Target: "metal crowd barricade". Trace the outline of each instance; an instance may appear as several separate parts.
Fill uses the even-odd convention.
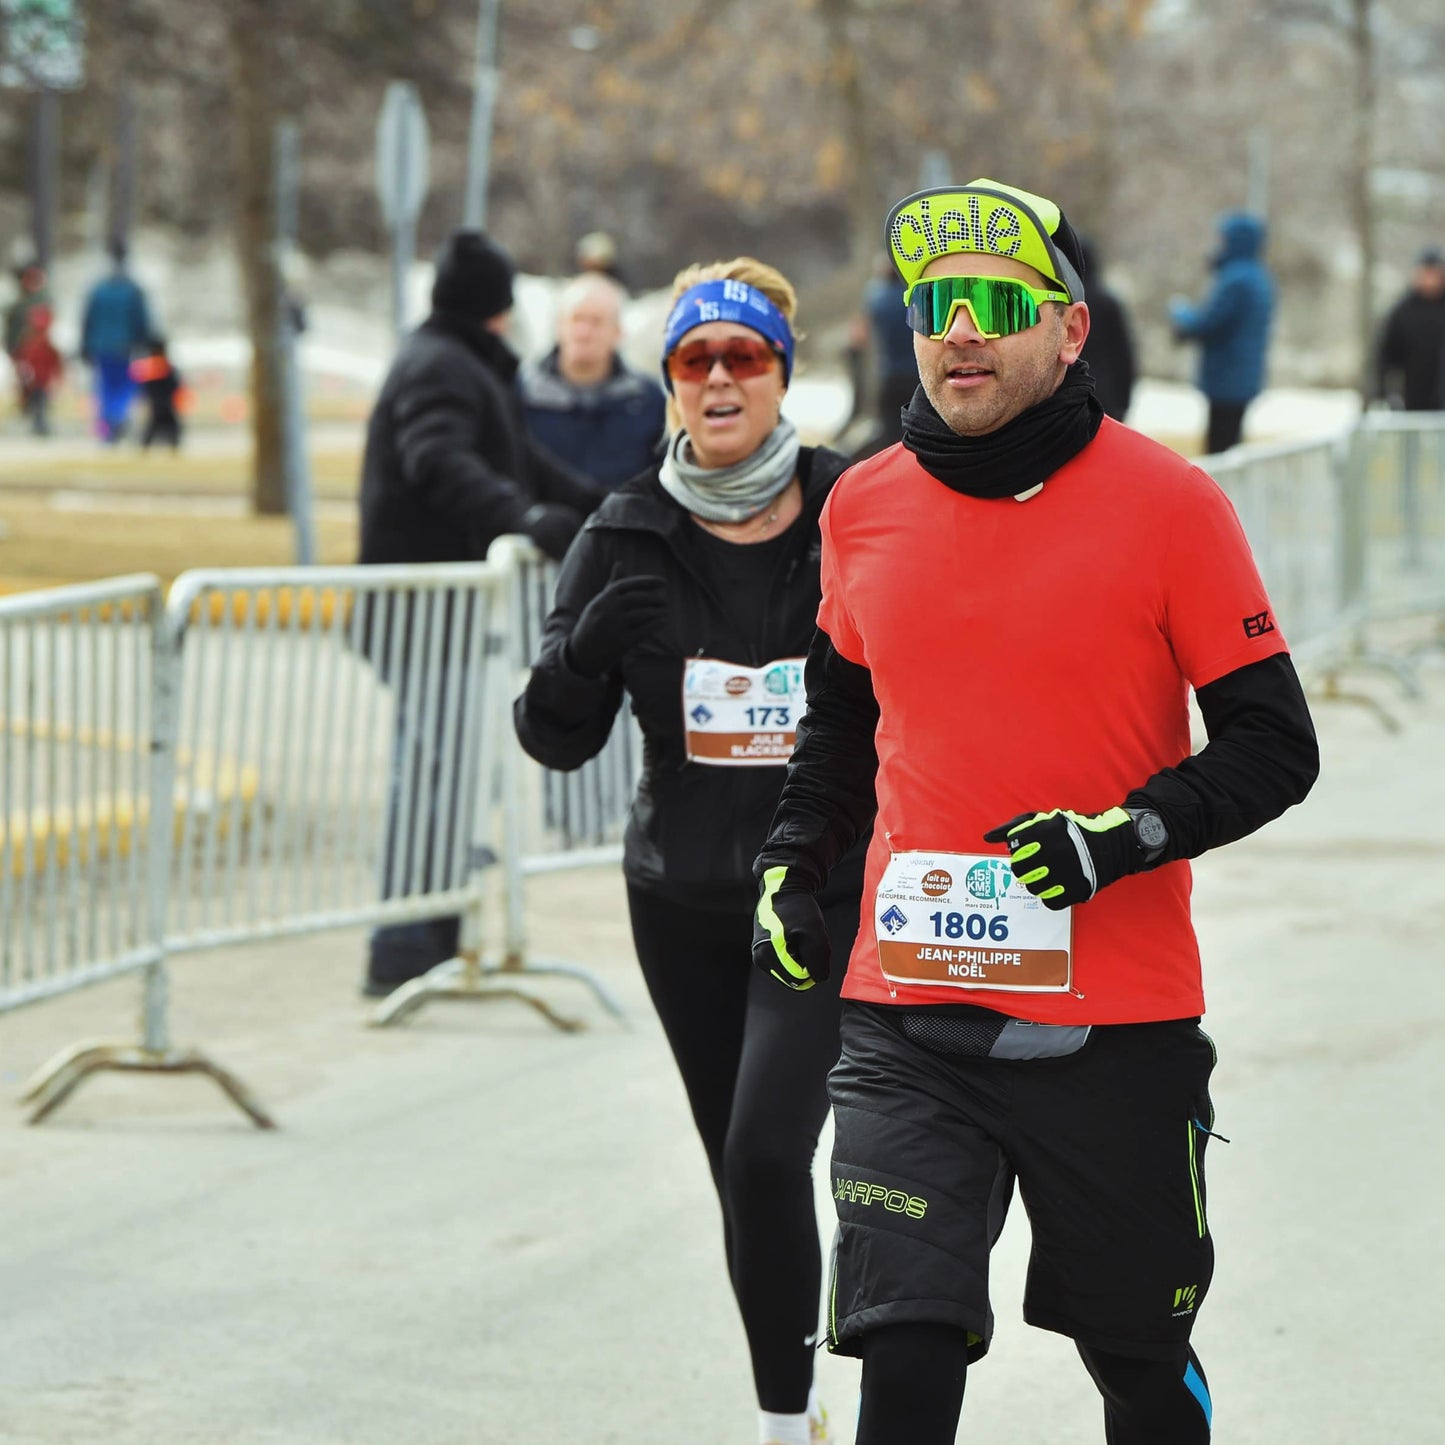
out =
[[[206,1073],[261,1125],[270,1122],[236,1079],[198,1051],[174,1051],[167,1038],[163,903],[150,885],[188,806],[174,794],[155,746],[157,681],[165,669],[159,581],[147,574],[0,599],[0,828],[0,1012],[138,970],[144,974],[140,1043],[77,1044],[38,1073],[24,1092],[37,1122],[58,1106],[86,1074],[101,1069]]]
[[[488,725],[488,640],[501,628],[502,580],[480,564],[427,567],[284,568],[189,572],[175,582],[166,612],[180,678],[167,729],[177,792],[193,801],[177,834],[168,880],[166,949],[176,953],[368,923],[406,922],[462,913],[471,906],[475,778],[496,731]],[[233,770],[245,780],[242,787],[223,788]]]
[[[150,798],[175,799],[173,816],[155,820],[141,891],[153,951],[163,956],[341,927],[462,916],[460,954],[408,988],[427,996],[526,997],[511,979],[495,988],[481,962],[481,873],[496,826],[489,790],[478,783],[497,771],[510,579],[482,563],[438,566],[248,569],[187,573],[176,581],[158,627],[149,705]],[[195,1055],[176,1056],[165,1041],[161,1006],[140,1052],[98,1046],[72,1050],[38,1079],[37,1095],[47,1113],[91,1073],[105,1068],[201,1066]],[[206,1066],[241,1107],[263,1127],[271,1121],[234,1078]]]
[[[178,789],[206,796],[213,783],[196,759],[226,758],[256,778],[256,803],[249,813],[191,810],[197,826],[179,832],[169,880],[168,948],[180,952],[361,924],[388,925],[460,916],[458,955],[391,993],[374,1014],[375,1024],[396,1022],[430,999],[520,998],[559,1026],[569,1025],[545,1000],[520,987],[519,968],[483,961],[485,870],[496,861],[500,829],[494,781],[510,743],[507,644],[512,579],[492,564],[457,564],[275,569],[188,574],[178,581],[168,609],[168,625],[182,642],[182,703],[175,720]]]
[[[1368,591],[1367,616],[1371,621],[1387,621],[1403,616],[1434,616],[1438,628],[1445,629],[1445,412],[1380,412],[1365,413],[1351,438],[1351,476],[1355,488],[1354,511],[1362,542],[1362,567]]]
[[[1247,445],[1201,462],[1220,482],[1235,503],[1297,662],[1321,682],[1324,696],[1358,701],[1371,707],[1389,727],[1399,724],[1374,696],[1343,692],[1339,679],[1345,670],[1367,668],[1391,674],[1410,694],[1418,695],[1411,649],[1383,648],[1372,638],[1369,624],[1422,616],[1436,618],[1433,647],[1445,646],[1445,413],[1370,412],[1339,438],[1269,446]]]
[[[0,598],[0,1013],[139,969],[159,968],[162,952],[158,922],[150,912],[144,884],[151,822],[151,684],[161,593],[157,578],[142,575]]]
[[[626,1019],[621,1007],[596,977],[575,961],[538,957],[529,946],[526,923],[527,881],[540,874],[588,866],[619,864],[622,854],[621,840],[640,768],[641,735],[630,715],[620,718],[602,752],[580,768],[566,773],[544,768],[529,760],[514,741],[510,703],[524,685],[526,671],[537,652],[555,590],[558,568],[522,537],[504,537],[492,546],[488,559],[509,577],[512,590],[506,658],[508,670],[505,717],[507,745],[502,752],[497,786],[502,822],[500,863],[503,889],[504,943],[499,972],[565,976],[585,983],[612,1016]]]
[[[1361,614],[1362,600],[1351,578],[1352,562],[1344,505],[1348,448],[1344,437],[1300,443],[1242,446],[1200,462],[1226,491],[1237,510],[1281,626],[1297,659],[1307,661],[1325,656],[1342,644]]]

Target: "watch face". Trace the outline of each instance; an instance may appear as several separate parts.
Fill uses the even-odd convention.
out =
[[[1156,812],[1141,812],[1136,819],[1136,833],[1141,846],[1151,850],[1165,846],[1168,841],[1168,833],[1162,819]]]

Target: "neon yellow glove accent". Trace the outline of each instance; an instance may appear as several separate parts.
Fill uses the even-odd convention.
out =
[[[784,865],[767,869],[762,876],[763,887],[756,913],[752,951],[755,964],[787,987],[801,992],[829,977],[830,944],[822,914],[811,891],[798,888],[785,889],[788,870]]]

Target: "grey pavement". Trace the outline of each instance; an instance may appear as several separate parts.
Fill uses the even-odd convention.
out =
[[[356,992],[362,941],[354,932],[183,959],[172,971],[174,1033],[240,1073],[282,1122],[276,1134],[257,1133],[205,1080],[103,1076],[37,1129],[0,1110],[0,1441],[7,1445],[320,1445],[749,1444],[756,1436],[742,1335],[724,1282],[716,1206],[668,1054],[635,972],[618,878],[601,870],[535,880],[530,899],[539,949],[592,964],[632,1010],[633,1028],[619,1028],[574,984],[549,983],[549,998],[589,1019],[587,1032],[562,1036],[516,1002],[433,1006],[396,1031],[366,1030]],[[1221,1049],[1214,1091],[1223,1143],[1209,1146],[1210,1211],[1220,1262],[1195,1338],[1213,1388],[1220,1445],[1430,1445],[1443,1439],[1439,1099],[1445,1080],[1445,666],[1433,660],[1427,701],[1408,704],[1381,688],[1405,727],[1391,736],[1367,710],[1339,703],[1318,709],[1327,772],[1310,802],[1265,832],[1198,865],[1196,899],[1210,1005],[1206,1024]],[[1098,1405],[1068,1342],[1023,1326],[1018,1316],[1028,1226],[1017,1210],[995,1257],[995,1349],[971,1377],[960,1440],[1012,1445],[1100,1441]],[[82,1037],[127,1034],[138,997],[133,979],[0,1018],[0,1084],[9,1093],[52,1052]],[[858,1388],[856,1364],[820,1355],[819,1380],[845,1445]]]

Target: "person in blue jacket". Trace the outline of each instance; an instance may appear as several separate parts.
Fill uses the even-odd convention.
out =
[[[661,386],[625,365],[617,350],[622,337],[621,308],[624,294],[614,280],[594,272],[581,274],[563,289],[558,308],[557,345],[544,359],[522,366],[518,379],[526,427],[533,440],[586,477],[599,494],[606,494],[658,462],[665,421],[665,400]]]
[[[1275,298],[1274,282],[1262,258],[1266,233],[1263,220],[1246,212],[1227,213],[1220,221],[1221,246],[1211,261],[1217,277],[1209,297],[1197,307],[1178,297],[1169,304],[1175,339],[1197,341],[1200,345],[1198,384],[1209,404],[1206,452],[1212,454],[1229,449],[1240,441],[1246,408],[1263,388],[1266,356]]]
[[[97,408],[96,425],[99,436],[106,442],[117,442],[124,433],[137,386],[129,371],[133,354],[152,339],[152,325],[145,293],[126,269],[127,249],[124,241],[116,237],[109,245],[114,269],[91,289],[85,304],[82,327],[81,356],[93,368]]]

